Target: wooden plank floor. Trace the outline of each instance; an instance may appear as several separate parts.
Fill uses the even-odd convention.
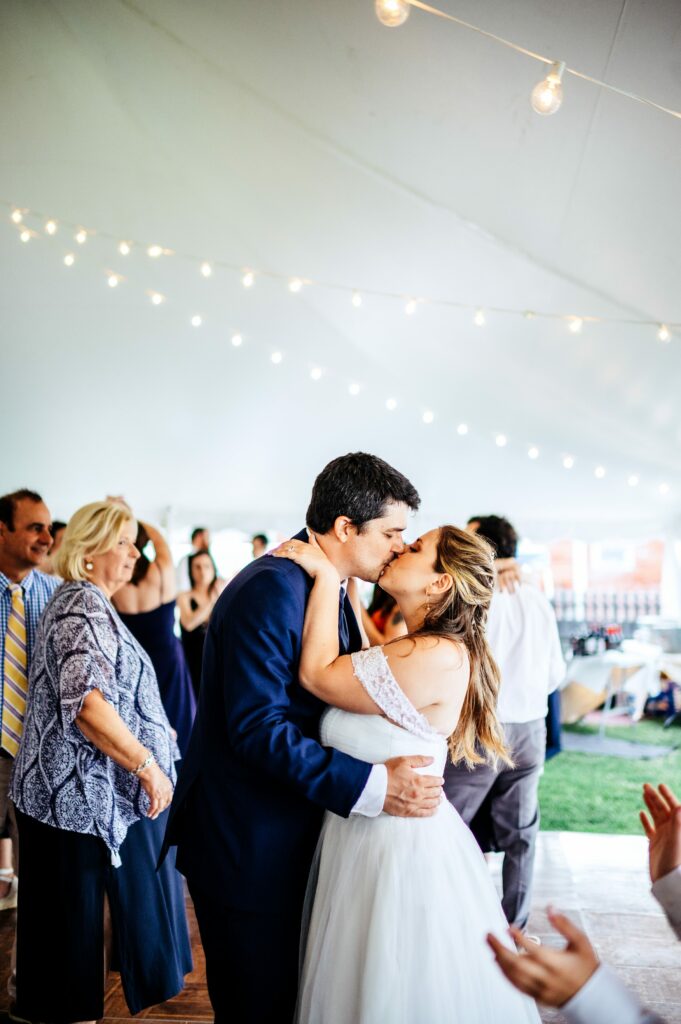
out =
[[[549,902],[568,913],[590,936],[602,958],[612,964],[629,985],[670,1024],[681,1024],[681,948],[649,891],[646,863],[646,842],[642,837],[604,836],[573,833],[541,833],[536,861],[533,911],[529,927],[546,944],[560,944],[548,926],[544,907]],[[147,1010],[135,1017],[151,1024],[195,1024],[213,1020],[205,984],[205,965],[191,902],[187,900],[195,965],[182,993],[173,1000]],[[6,984],[15,912],[0,913],[0,1011],[8,1007]],[[107,991],[103,1024],[117,1024],[130,1020],[117,975],[112,973]],[[544,1010],[541,1019],[548,1024],[563,1024],[564,1018],[558,1011]],[[500,861],[496,859],[491,869],[496,882],[500,881]]]

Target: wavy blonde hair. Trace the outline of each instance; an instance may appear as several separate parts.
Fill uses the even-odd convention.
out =
[[[437,603],[429,607],[423,624],[413,635],[428,635],[446,638],[463,644],[469,654],[470,677],[458,723],[448,742],[450,755],[454,763],[464,761],[469,768],[486,761],[495,766],[500,761],[513,766],[496,712],[500,680],[500,673],[485,636],[486,620],[495,585],[494,554],[490,545],[480,537],[450,525],[440,526],[434,571],[451,575],[454,585]]]
[[[123,526],[129,522],[135,523],[134,516],[125,506],[109,501],[100,501],[85,505],[74,513],[67,524],[61,546],[58,550],[55,559],[55,572],[66,581],[81,581],[87,579],[85,564],[88,558],[93,555],[104,554],[112,549],[119,539]]]

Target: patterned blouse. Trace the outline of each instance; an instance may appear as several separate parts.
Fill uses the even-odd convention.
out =
[[[30,670],[28,698],[23,737],[14,765],[9,795],[19,810],[41,822],[63,830],[99,836],[111,851],[113,865],[120,864],[119,850],[131,825],[145,816],[150,802],[139,780],[87,740],[75,722],[86,696],[96,688],[113,707],[131,732],[152,753],[163,772],[176,783],[175,761],[180,755],[162,704],[155,674],[148,657],[99,588],[88,582],[65,582],[55,591],[40,621]]]

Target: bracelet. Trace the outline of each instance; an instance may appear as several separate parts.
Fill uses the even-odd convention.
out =
[[[153,753],[149,753],[147,756],[136,768],[132,769],[130,773],[135,776],[137,776],[145,769],[156,762]]]

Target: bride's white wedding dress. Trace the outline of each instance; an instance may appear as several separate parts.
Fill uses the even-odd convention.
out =
[[[514,989],[499,970],[485,941],[487,931],[505,937],[507,924],[485,861],[472,834],[445,798],[436,814],[429,818],[398,818],[382,813],[375,819],[352,814],[347,820],[327,811],[311,874],[303,923],[300,988],[296,1020],[299,1024],[537,1024],[540,1019],[534,1002]],[[426,754],[435,760],[423,773],[441,775],[447,756],[446,741],[411,704],[399,688],[380,647],[353,655],[354,674],[389,718],[353,714],[332,708],[324,713],[321,728],[322,743],[374,764],[399,755]]]

